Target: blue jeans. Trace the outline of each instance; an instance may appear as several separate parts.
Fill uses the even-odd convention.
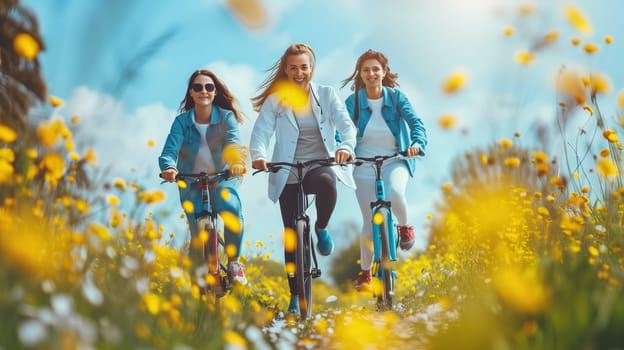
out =
[[[224,225],[224,239],[226,247],[232,245],[235,249],[233,257],[238,258],[241,254],[244,229],[244,225],[241,201],[236,189],[240,183],[240,178],[232,178],[222,182],[210,192],[210,206],[213,212],[220,215],[224,212],[228,212],[234,215],[240,222],[241,231],[232,231],[228,225]],[[180,192],[181,203],[187,200],[192,202],[196,211],[200,211],[202,207],[202,200],[201,189],[199,183],[193,183],[184,191]],[[186,213],[191,233],[191,240],[196,237],[199,231],[196,221],[195,213]],[[189,254],[194,255],[192,247]]]

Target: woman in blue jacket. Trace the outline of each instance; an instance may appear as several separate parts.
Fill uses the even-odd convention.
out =
[[[358,58],[354,72],[343,81],[342,88],[352,82],[351,89],[355,91],[346,100],[347,109],[358,130],[355,156],[369,157],[407,151],[408,157],[423,156],[427,141],[425,128],[421,119],[417,116],[408,99],[397,87],[397,74],[391,72],[385,55],[379,51],[368,50]],[[385,180],[387,199],[391,201],[398,221],[397,229],[399,238],[399,246],[404,250],[409,250],[414,244],[413,226],[407,224],[407,203],[405,194],[409,177],[413,177],[415,169],[415,158],[408,158],[385,162],[382,169],[382,175]],[[363,226],[360,238],[361,271],[357,278],[356,290],[371,290],[371,269],[373,257],[372,244],[371,202],[375,201],[375,176],[373,168],[361,166],[354,169],[354,179],[357,187],[356,194],[363,217]]]
[[[239,131],[238,124],[243,121],[243,113],[235,107],[236,99],[226,86],[211,70],[196,70],[189,78],[186,91],[179,109],[180,114],[175,117],[159,159],[162,178],[173,183],[177,173],[197,173],[204,172],[208,174],[229,169],[233,177],[220,183],[210,201],[213,208],[217,213],[230,212],[240,219],[241,225],[231,225],[242,228],[237,232],[229,225],[224,226],[224,238],[228,254],[228,277],[232,283],[247,284],[243,268],[239,261],[243,237],[243,222],[241,202],[236,189],[240,183],[240,178],[246,171],[243,157],[232,156],[232,154],[241,154]],[[201,206],[201,190],[198,183],[193,183],[185,188],[179,188],[181,204],[188,200],[197,208]],[[186,213],[192,239],[196,237],[198,232],[194,213]],[[194,262],[200,261],[200,252],[195,250],[191,243],[189,255]]]
[[[294,44],[289,46],[271,69],[272,73],[261,85],[262,93],[252,99],[254,108],[259,114],[252,131],[250,146],[253,168],[267,170],[267,161],[278,162],[293,162],[332,157],[340,164],[352,158],[356,140],[356,131],[342,100],[338,96],[332,87],[315,84],[311,82],[315,66],[315,58],[312,48],[304,44]],[[318,238],[317,249],[321,255],[329,255],[333,249],[333,240],[327,229],[328,223],[336,205],[337,193],[336,184],[337,180],[354,189],[351,166],[339,167],[322,167],[306,170],[303,180],[304,192],[317,195],[315,201],[317,217],[314,227]],[[297,187],[296,180],[287,170],[269,174],[269,198],[273,201],[279,201],[284,227],[293,228],[297,205]],[[289,276],[291,299],[289,311],[299,310],[294,278]],[[295,257],[293,252],[285,251],[285,263],[293,262]],[[270,139],[275,135],[275,143],[271,157],[269,153]],[[289,87],[283,90],[276,87],[286,83]],[[299,98],[289,99],[290,95],[299,95]],[[341,141],[337,141],[335,132],[339,134]]]

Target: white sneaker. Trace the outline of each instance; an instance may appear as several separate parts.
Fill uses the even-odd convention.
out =
[[[227,273],[229,281],[231,285],[238,284],[245,285],[247,284],[247,280],[244,272],[243,265],[237,261],[233,261],[228,263],[228,269]]]

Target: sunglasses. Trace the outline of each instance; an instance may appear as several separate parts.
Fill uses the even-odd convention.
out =
[[[213,92],[215,89],[215,85],[211,83],[208,83],[204,85],[197,83],[196,83],[191,86],[192,90],[196,92],[201,92],[204,87],[206,91],[209,92]]]

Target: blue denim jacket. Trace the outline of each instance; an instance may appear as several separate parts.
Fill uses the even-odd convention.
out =
[[[159,158],[159,164],[161,171],[170,168],[174,168],[180,173],[192,173],[198,152],[201,139],[200,134],[194,123],[195,112],[193,108],[176,116],[166,140],[161,154]],[[217,171],[221,171],[229,167],[223,162],[222,155],[224,146],[234,143],[240,144],[239,130],[237,122],[233,112],[213,105],[209,126],[207,130],[206,137]],[[188,195],[187,191],[180,189],[181,201],[183,201]],[[239,181],[237,178],[231,178],[232,184],[235,188]]]
[[[411,146],[418,146],[420,150],[420,155],[424,156],[427,143],[426,131],[422,120],[418,117],[406,96],[400,90],[383,86],[383,104],[381,112],[382,116],[396,140],[400,151],[404,151]],[[365,89],[359,89],[358,94],[359,113],[356,125],[358,130],[357,141],[359,142],[371,117],[372,111],[368,105]],[[354,116],[355,92],[346,99],[346,107],[352,119]],[[415,158],[411,158],[406,160],[411,176],[414,176],[415,166]],[[354,153],[358,154],[357,145]]]

